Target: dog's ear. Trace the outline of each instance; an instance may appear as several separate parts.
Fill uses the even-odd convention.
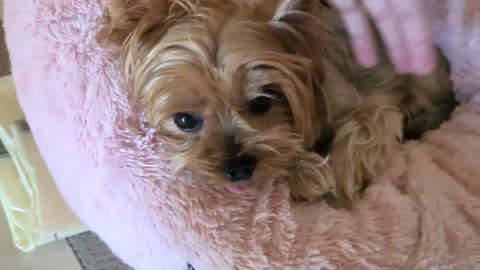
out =
[[[318,15],[323,6],[319,0],[282,0],[279,4],[272,20],[272,25],[278,34],[285,46],[293,53],[298,54],[310,58],[316,55],[320,56],[321,51],[318,46],[321,41],[320,31],[319,27],[321,22]]]
[[[322,41],[320,26],[321,22],[318,16],[322,9],[326,8],[322,2],[317,0],[285,0],[281,1],[271,21],[274,33],[276,33],[284,48],[291,54],[305,59],[308,63],[307,67],[303,68],[298,76],[303,80],[307,89],[304,89],[295,95],[294,100],[289,100],[291,105],[295,124],[299,126],[299,131],[304,137],[306,141],[307,147],[311,147],[316,137],[319,135],[322,124],[329,122],[329,117],[326,99],[322,85],[324,78],[323,54]]]
[[[132,39],[140,40],[149,35],[161,36],[170,27],[172,23],[184,16],[193,12],[196,1],[192,0],[108,0],[107,8],[104,16],[106,24],[102,30],[98,33],[97,40],[102,44],[107,44],[111,49],[112,46],[120,47],[124,45],[128,40]]]
[[[137,76],[139,71],[145,68],[144,64],[149,56],[153,48],[164,36],[167,31],[175,24],[184,18],[194,13],[198,0],[108,0],[105,18],[106,20],[104,28],[97,34],[97,42],[111,52],[115,57],[119,57],[122,62],[123,74],[132,92],[137,93],[138,89],[137,84],[138,80]]]

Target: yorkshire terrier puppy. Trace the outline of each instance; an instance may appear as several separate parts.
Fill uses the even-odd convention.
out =
[[[358,198],[363,188],[381,174],[389,164],[392,151],[406,138],[418,138],[424,131],[438,127],[449,115],[454,106],[446,63],[439,54],[442,63],[433,74],[421,77],[396,74],[384,54],[382,60],[375,68],[365,69],[356,64],[340,16],[316,0],[109,0],[106,26],[99,34],[99,40],[111,48],[119,48],[126,80],[134,97],[144,106],[149,124],[157,129],[158,136],[168,148],[174,173],[187,168],[198,176],[199,181],[225,186],[230,192],[243,193],[252,188],[259,181],[286,178],[293,197],[314,201],[329,193],[344,204]]]

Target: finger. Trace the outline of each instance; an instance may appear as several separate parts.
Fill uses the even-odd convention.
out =
[[[410,59],[408,55],[408,51],[403,36],[403,28],[399,25],[398,20],[394,6],[392,6],[390,1],[386,0],[363,0],[363,3],[366,9],[374,20],[381,35],[389,56],[398,72],[405,73],[410,71]]]
[[[404,35],[406,45],[407,53],[410,57],[411,71],[416,73],[423,74],[431,72],[435,65],[435,58],[432,34],[430,28],[431,26],[426,15],[427,15],[424,9],[425,7],[421,1],[415,0],[393,0],[392,4],[397,11]]]
[[[331,0],[330,3],[334,5],[339,10],[350,37],[355,56],[359,64],[365,67],[371,67],[377,63],[377,54],[374,39],[365,14],[358,1],[356,0]]]

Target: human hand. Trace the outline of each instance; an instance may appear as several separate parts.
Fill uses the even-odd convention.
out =
[[[429,5],[428,0],[329,0],[330,4],[337,8],[341,14],[352,41],[352,46],[359,64],[365,67],[370,67],[376,64],[378,59],[373,33],[369,23],[367,15],[370,15],[377,27],[386,47],[389,56],[398,73],[408,73],[425,74],[433,71],[436,62],[432,37],[431,25],[428,10]]]

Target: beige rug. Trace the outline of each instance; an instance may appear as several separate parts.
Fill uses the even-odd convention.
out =
[[[108,247],[93,233],[88,232],[79,235],[68,238],[67,240],[72,250],[76,256],[79,262],[85,270],[128,270],[132,269],[125,265],[117,258],[113,255]]]

